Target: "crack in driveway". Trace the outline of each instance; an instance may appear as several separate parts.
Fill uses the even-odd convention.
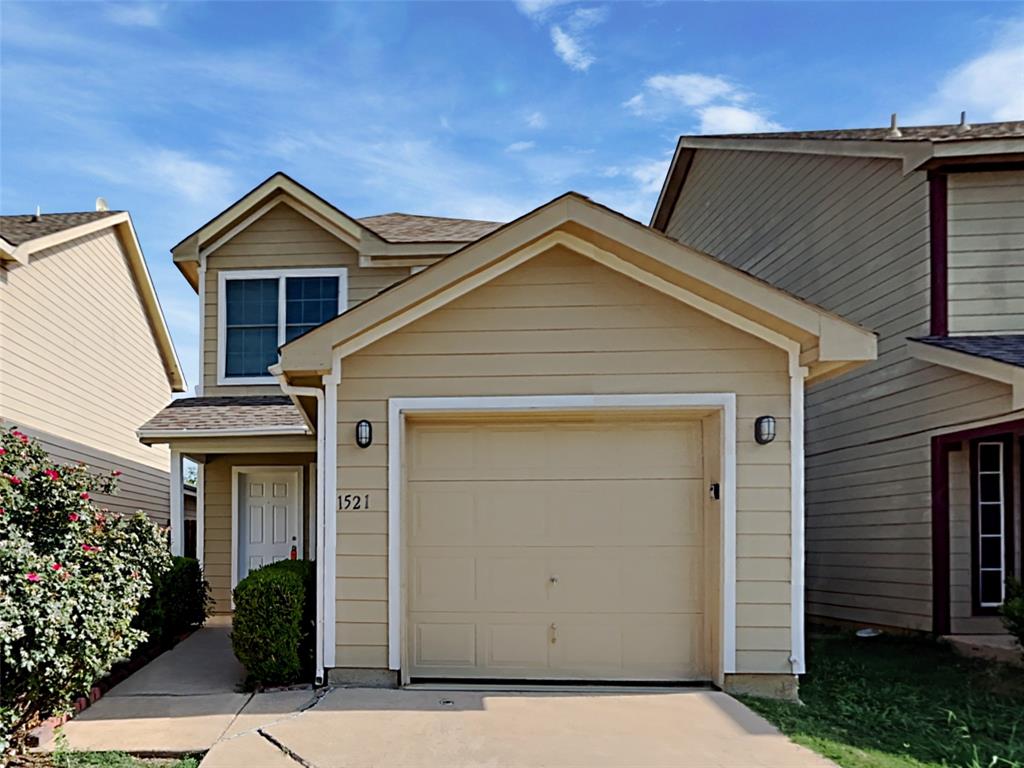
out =
[[[283,754],[306,768],[317,768],[317,766],[289,748],[261,727],[256,729],[256,732],[275,747]],[[301,714],[302,712],[296,713]]]

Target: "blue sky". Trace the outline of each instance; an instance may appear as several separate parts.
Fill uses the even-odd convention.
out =
[[[275,170],[284,170],[354,216],[394,211],[500,219],[513,218],[570,188],[647,222],[678,134],[884,125],[895,110],[904,122],[953,122],[964,108],[972,121],[1024,118],[1024,5],[1015,3],[570,3],[530,0],[524,2],[377,4],[194,2],[135,4],[6,2],[1,3],[0,204],[3,213],[91,210],[98,195],[132,213],[190,384],[196,382],[198,322],[195,296],[171,264],[168,248]]]

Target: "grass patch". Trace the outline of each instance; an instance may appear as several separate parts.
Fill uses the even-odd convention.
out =
[[[138,758],[122,752],[96,752],[74,751],[58,749],[54,754],[39,753],[24,755],[14,758],[11,764],[13,768],[198,768],[201,756],[189,756],[181,758]]]
[[[800,692],[803,705],[745,697],[743,702],[776,725],[793,740],[822,754],[846,768],[1024,768],[1024,669],[960,656],[946,646],[927,639],[886,636],[862,640],[849,633],[813,634],[808,645],[808,675],[802,678]]]

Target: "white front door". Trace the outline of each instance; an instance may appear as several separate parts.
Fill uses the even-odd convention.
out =
[[[243,579],[251,571],[271,563],[291,558],[293,546],[297,557],[301,557],[302,550],[300,473],[293,470],[248,471],[239,474],[239,515],[238,580]]]

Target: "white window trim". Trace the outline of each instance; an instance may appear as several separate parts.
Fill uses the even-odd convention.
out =
[[[277,379],[268,372],[266,376],[230,377],[226,375],[226,282],[232,280],[278,279],[278,346],[285,344],[286,322],[286,291],[284,287],[284,279],[310,277],[337,277],[339,285],[338,314],[345,312],[348,304],[347,267],[333,268],[230,270],[218,271],[217,385],[222,386],[263,385],[277,385]]]
[[[978,553],[976,578],[978,606],[982,608],[998,608],[1005,600],[1006,564],[1006,467],[1005,444],[1001,441],[980,441],[975,444],[977,468],[976,472],[977,494],[975,514],[977,519],[977,540],[976,544]],[[998,570],[992,567],[986,568],[981,565],[983,543],[986,538],[998,538],[1000,557],[1000,598],[998,602],[984,602],[982,592],[982,573]],[[997,475],[999,479],[999,522],[1000,526],[998,534],[986,534],[982,532],[982,504],[993,504],[997,502],[982,502],[981,497],[981,478],[985,475]],[[999,450],[999,470],[981,470],[981,449],[988,446],[996,446]]]
[[[721,411],[721,439],[723,516],[722,521],[721,662],[723,674],[736,673],[736,399],[735,392],[684,394],[555,395],[545,396],[417,397],[388,399],[388,665],[391,670],[402,670],[404,639],[404,607],[402,587],[402,561],[404,544],[401,537],[402,510],[404,414],[419,412],[456,413],[462,411],[497,412],[542,410],[547,411],[612,411],[636,408],[694,409],[711,407]]]

